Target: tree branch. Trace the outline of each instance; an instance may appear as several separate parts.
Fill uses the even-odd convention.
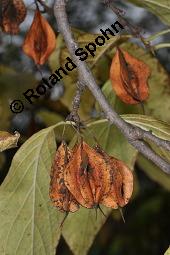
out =
[[[124,121],[111,107],[102,93],[100,89],[97,85],[95,80],[91,72],[86,63],[81,61],[75,54],[75,51],[78,47],[73,38],[70,27],[69,25],[65,7],[66,3],[65,0],[55,0],[54,11],[55,16],[57,21],[59,30],[62,34],[64,38],[67,47],[73,60],[77,66],[79,75],[79,79],[80,83],[86,85],[92,93],[100,105],[103,110],[108,121],[113,124],[122,132],[129,142],[132,145],[147,158],[153,162],[165,172],[170,174],[170,164],[154,152],[147,144],[144,140],[146,138],[151,140],[155,142],[159,146],[161,146],[166,149],[170,151],[170,142],[161,139],[155,136],[151,133],[141,129],[133,126]]]

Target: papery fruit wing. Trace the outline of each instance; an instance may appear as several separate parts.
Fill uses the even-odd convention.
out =
[[[43,65],[48,59],[48,58],[55,48],[56,46],[56,39],[55,34],[51,27],[47,21],[41,14],[39,10],[38,9],[35,13],[34,19],[32,24],[27,34],[23,45],[23,52],[34,60],[35,64]]]
[[[75,145],[72,156],[65,170],[64,177],[65,183],[70,192],[71,192],[79,203],[83,206],[87,208],[93,208],[93,204],[94,204],[93,198],[87,177],[86,170],[86,169],[88,162],[83,161],[82,158],[82,143]],[[88,160],[88,158],[85,159]]]
[[[66,165],[68,162],[71,155],[71,151],[68,149],[64,143],[62,143],[58,149],[55,156],[51,171],[51,175],[50,190],[49,194],[52,201],[53,205],[57,207],[59,210],[67,212],[74,212],[78,210],[79,206],[77,202],[73,196],[67,188],[64,182],[64,172]]]
[[[133,176],[131,171],[125,164],[125,163],[120,160],[113,158],[115,157],[110,157],[109,163],[111,167],[112,181],[111,189],[110,190],[108,194],[102,198],[100,202],[104,205],[108,207],[110,207],[116,209],[119,207],[123,207],[124,206],[128,203],[133,191]]]
[[[112,86],[115,92],[120,99],[124,102],[128,104],[136,104],[142,102],[147,99],[149,95],[148,80],[148,79],[150,75],[150,68],[143,62],[130,55],[129,53],[119,48],[117,48],[117,50],[113,59],[112,62],[110,70],[110,77],[112,84]]]

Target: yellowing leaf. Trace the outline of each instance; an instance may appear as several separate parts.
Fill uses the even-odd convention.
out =
[[[43,65],[47,60],[51,53],[52,53],[56,46],[56,39],[55,34],[51,27],[47,21],[41,14],[39,10],[36,10],[33,22],[30,29],[27,34],[23,45],[23,50],[25,54],[32,58],[34,60],[35,64]]]

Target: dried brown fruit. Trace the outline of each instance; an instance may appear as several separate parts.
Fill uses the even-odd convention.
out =
[[[46,19],[42,16],[39,10],[36,10],[33,22],[30,29],[27,34],[23,45],[23,50],[25,54],[32,58],[34,60],[35,64],[43,65],[47,60],[50,55],[54,50],[56,46],[56,38],[55,34],[53,30]]]
[[[65,212],[74,212],[78,210],[79,206],[77,202],[73,196],[69,191],[65,185],[64,180],[64,170],[68,162],[71,155],[71,152],[68,147],[67,147],[63,142],[58,149],[55,156],[51,171],[51,175],[50,190],[49,194],[54,206],[56,206],[60,211]]]
[[[110,70],[110,77],[112,84],[112,86],[118,97],[124,102],[128,104],[136,104],[141,102],[147,99],[149,94],[149,91],[147,81],[150,75],[150,68],[143,62],[130,55],[129,53],[119,48],[117,48],[117,50],[112,62]]]
[[[112,183],[111,188],[108,194],[101,199],[100,203],[108,207],[110,207],[116,209],[116,208],[125,206],[129,201],[130,198],[132,194],[133,188],[133,177],[132,173],[127,166],[123,162],[112,157],[110,157],[110,165],[112,169],[113,182]]]
[[[110,168],[103,158],[103,157],[87,144],[85,142],[81,142],[81,143],[75,146],[73,152],[72,156],[65,170],[64,174],[64,178],[65,184],[69,190],[74,196],[77,201],[83,206],[89,208],[97,208],[99,204],[101,197],[109,192],[111,179],[110,178]]]
[[[111,172],[112,181],[109,192],[105,195],[104,195],[100,201],[100,203],[108,207],[110,207],[116,209],[119,207],[123,207],[124,206],[128,203],[133,191],[133,175],[131,171],[126,165],[123,161],[117,159],[106,154],[101,148],[97,147],[96,150],[101,153],[110,166],[111,168]]]
[[[17,34],[19,31],[19,26],[25,19],[27,11],[24,2],[21,0],[2,0],[1,13],[1,23],[2,31],[12,34]]]

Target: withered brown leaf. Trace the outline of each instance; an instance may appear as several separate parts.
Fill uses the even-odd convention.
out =
[[[150,75],[150,68],[143,62],[130,55],[129,53],[119,48],[117,48],[117,50],[112,62],[110,70],[110,77],[112,84],[112,86],[115,92],[120,99],[124,102],[128,104],[136,104],[142,102],[147,99],[149,95],[149,91],[147,82]]]
[[[30,57],[34,60],[35,64],[43,65],[47,60],[50,55],[54,50],[56,46],[56,38],[55,34],[53,30],[46,19],[42,16],[39,10],[36,10],[34,18],[31,26],[30,29],[27,34],[22,48],[23,48],[24,53]]]
[[[2,31],[8,33],[13,34],[17,34],[19,31],[19,25],[24,21],[26,16],[27,10],[23,1],[21,0],[2,0],[1,11],[1,23]]]
[[[77,202],[65,185],[64,180],[64,172],[66,165],[68,162],[70,158],[71,154],[71,152],[64,142],[62,143],[58,149],[55,156],[51,171],[51,178],[49,195],[52,201],[53,205],[63,212],[74,212],[78,210],[79,206]]]
[[[110,178],[110,168],[101,155],[83,141],[81,143],[76,145],[74,148],[72,156],[68,164],[65,169],[64,178],[65,184],[69,190],[74,196],[77,201],[83,206],[87,208],[97,208],[99,204],[101,197],[109,192],[111,179]]]

